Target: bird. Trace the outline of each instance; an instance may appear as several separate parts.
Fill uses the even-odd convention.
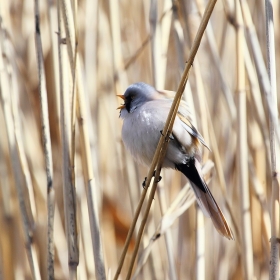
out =
[[[120,109],[120,118],[123,119],[122,132],[122,139],[125,147],[136,161],[144,165],[148,166],[152,163],[153,157],[173,101],[172,98],[165,97],[164,92],[155,89],[154,87],[143,82],[137,82],[129,86],[125,91],[123,95],[117,95],[125,102],[116,109]],[[193,126],[191,116],[186,102],[181,100],[179,108],[177,113],[165,156],[162,167],[176,169],[185,175],[188,179],[196,197],[199,206],[206,217],[210,217],[215,227],[220,234],[230,240],[234,238],[232,231],[220,208],[214,198],[202,175],[201,158],[201,145],[208,147],[198,130]]]

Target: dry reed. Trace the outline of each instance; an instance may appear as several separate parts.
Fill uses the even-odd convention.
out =
[[[279,105],[277,72],[280,64],[279,2],[266,0],[264,5],[252,0],[218,1],[212,14],[206,7],[216,1],[92,1],[88,0],[30,1],[11,0],[0,2],[0,123],[2,127],[0,141],[0,197],[1,201],[0,279],[113,279],[201,279],[279,279],[279,144],[280,134],[278,113]],[[119,104],[115,94],[122,94],[129,83],[144,81],[161,89],[178,90],[173,107],[163,134],[168,137],[173,117],[182,94],[194,115],[194,122],[212,150],[203,150],[204,172],[210,188],[233,229],[235,240],[229,241],[219,235],[211,223],[193,205],[194,197],[185,179],[173,170],[160,170],[166,138],[162,137],[149,171],[133,161],[121,143],[121,121],[116,110]],[[205,11],[211,17],[205,32],[199,27]],[[143,190],[141,183],[147,175],[146,185],[152,185]],[[156,182],[160,172],[163,178],[158,187]],[[151,176],[156,169],[154,182]]]

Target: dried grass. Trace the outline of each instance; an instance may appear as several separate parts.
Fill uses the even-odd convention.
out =
[[[121,139],[121,121],[116,110],[119,104],[115,94],[122,94],[128,85],[139,80],[155,85],[159,89],[178,90],[186,60],[190,62],[190,51],[205,9],[203,1],[74,1],[61,0],[57,2],[25,1],[12,0],[0,2],[0,124],[2,128],[0,140],[0,226],[0,279],[112,279],[117,269],[124,244],[141,196],[146,209],[148,202],[141,185],[144,177],[153,173],[135,163],[125,151]],[[203,151],[205,178],[234,231],[235,241],[228,241],[217,233],[210,220],[204,218],[196,208],[186,180],[173,170],[165,170],[148,214],[134,267],[131,271],[133,279],[269,279],[279,279],[279,130],[277,94],[277,72],[280,61],[279,3],[274,1],[274,39],[269,0],[265,6],[252,0],[236,2],[225,0],[217,3],[193,64],[183,96],[192,107],[197,125],[213,152]],[[135,239],[145,212],[140,211],[119,279],[125,279],[135,246],[139,241]],[[266,66],[267,56],[269,61],[269,72]],[[268,28],[264,29],[266,16]]]

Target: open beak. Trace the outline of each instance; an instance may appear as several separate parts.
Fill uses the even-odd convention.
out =
[[[125,108],[125,104],[122,104],[122,105],[117,108],[117,109],[121,109]],[[119,97],[124,100],[125,100],[125,96],[123,95],[116,95]]]

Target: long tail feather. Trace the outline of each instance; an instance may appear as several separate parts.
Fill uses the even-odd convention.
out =
[[[227,222],[220,208],[216,202],[211,192],[203,178],[201,170],[201,166],[199,162],[196,158],[191,158],[187,164],[176,165],[176,168],[180,171],[189,179],[197,199],[197,201],[204,214],[209,217],[211,217],[213,223],[218,232],[222,235],[229,239],[234,239],[233,234],[230,227]]]

